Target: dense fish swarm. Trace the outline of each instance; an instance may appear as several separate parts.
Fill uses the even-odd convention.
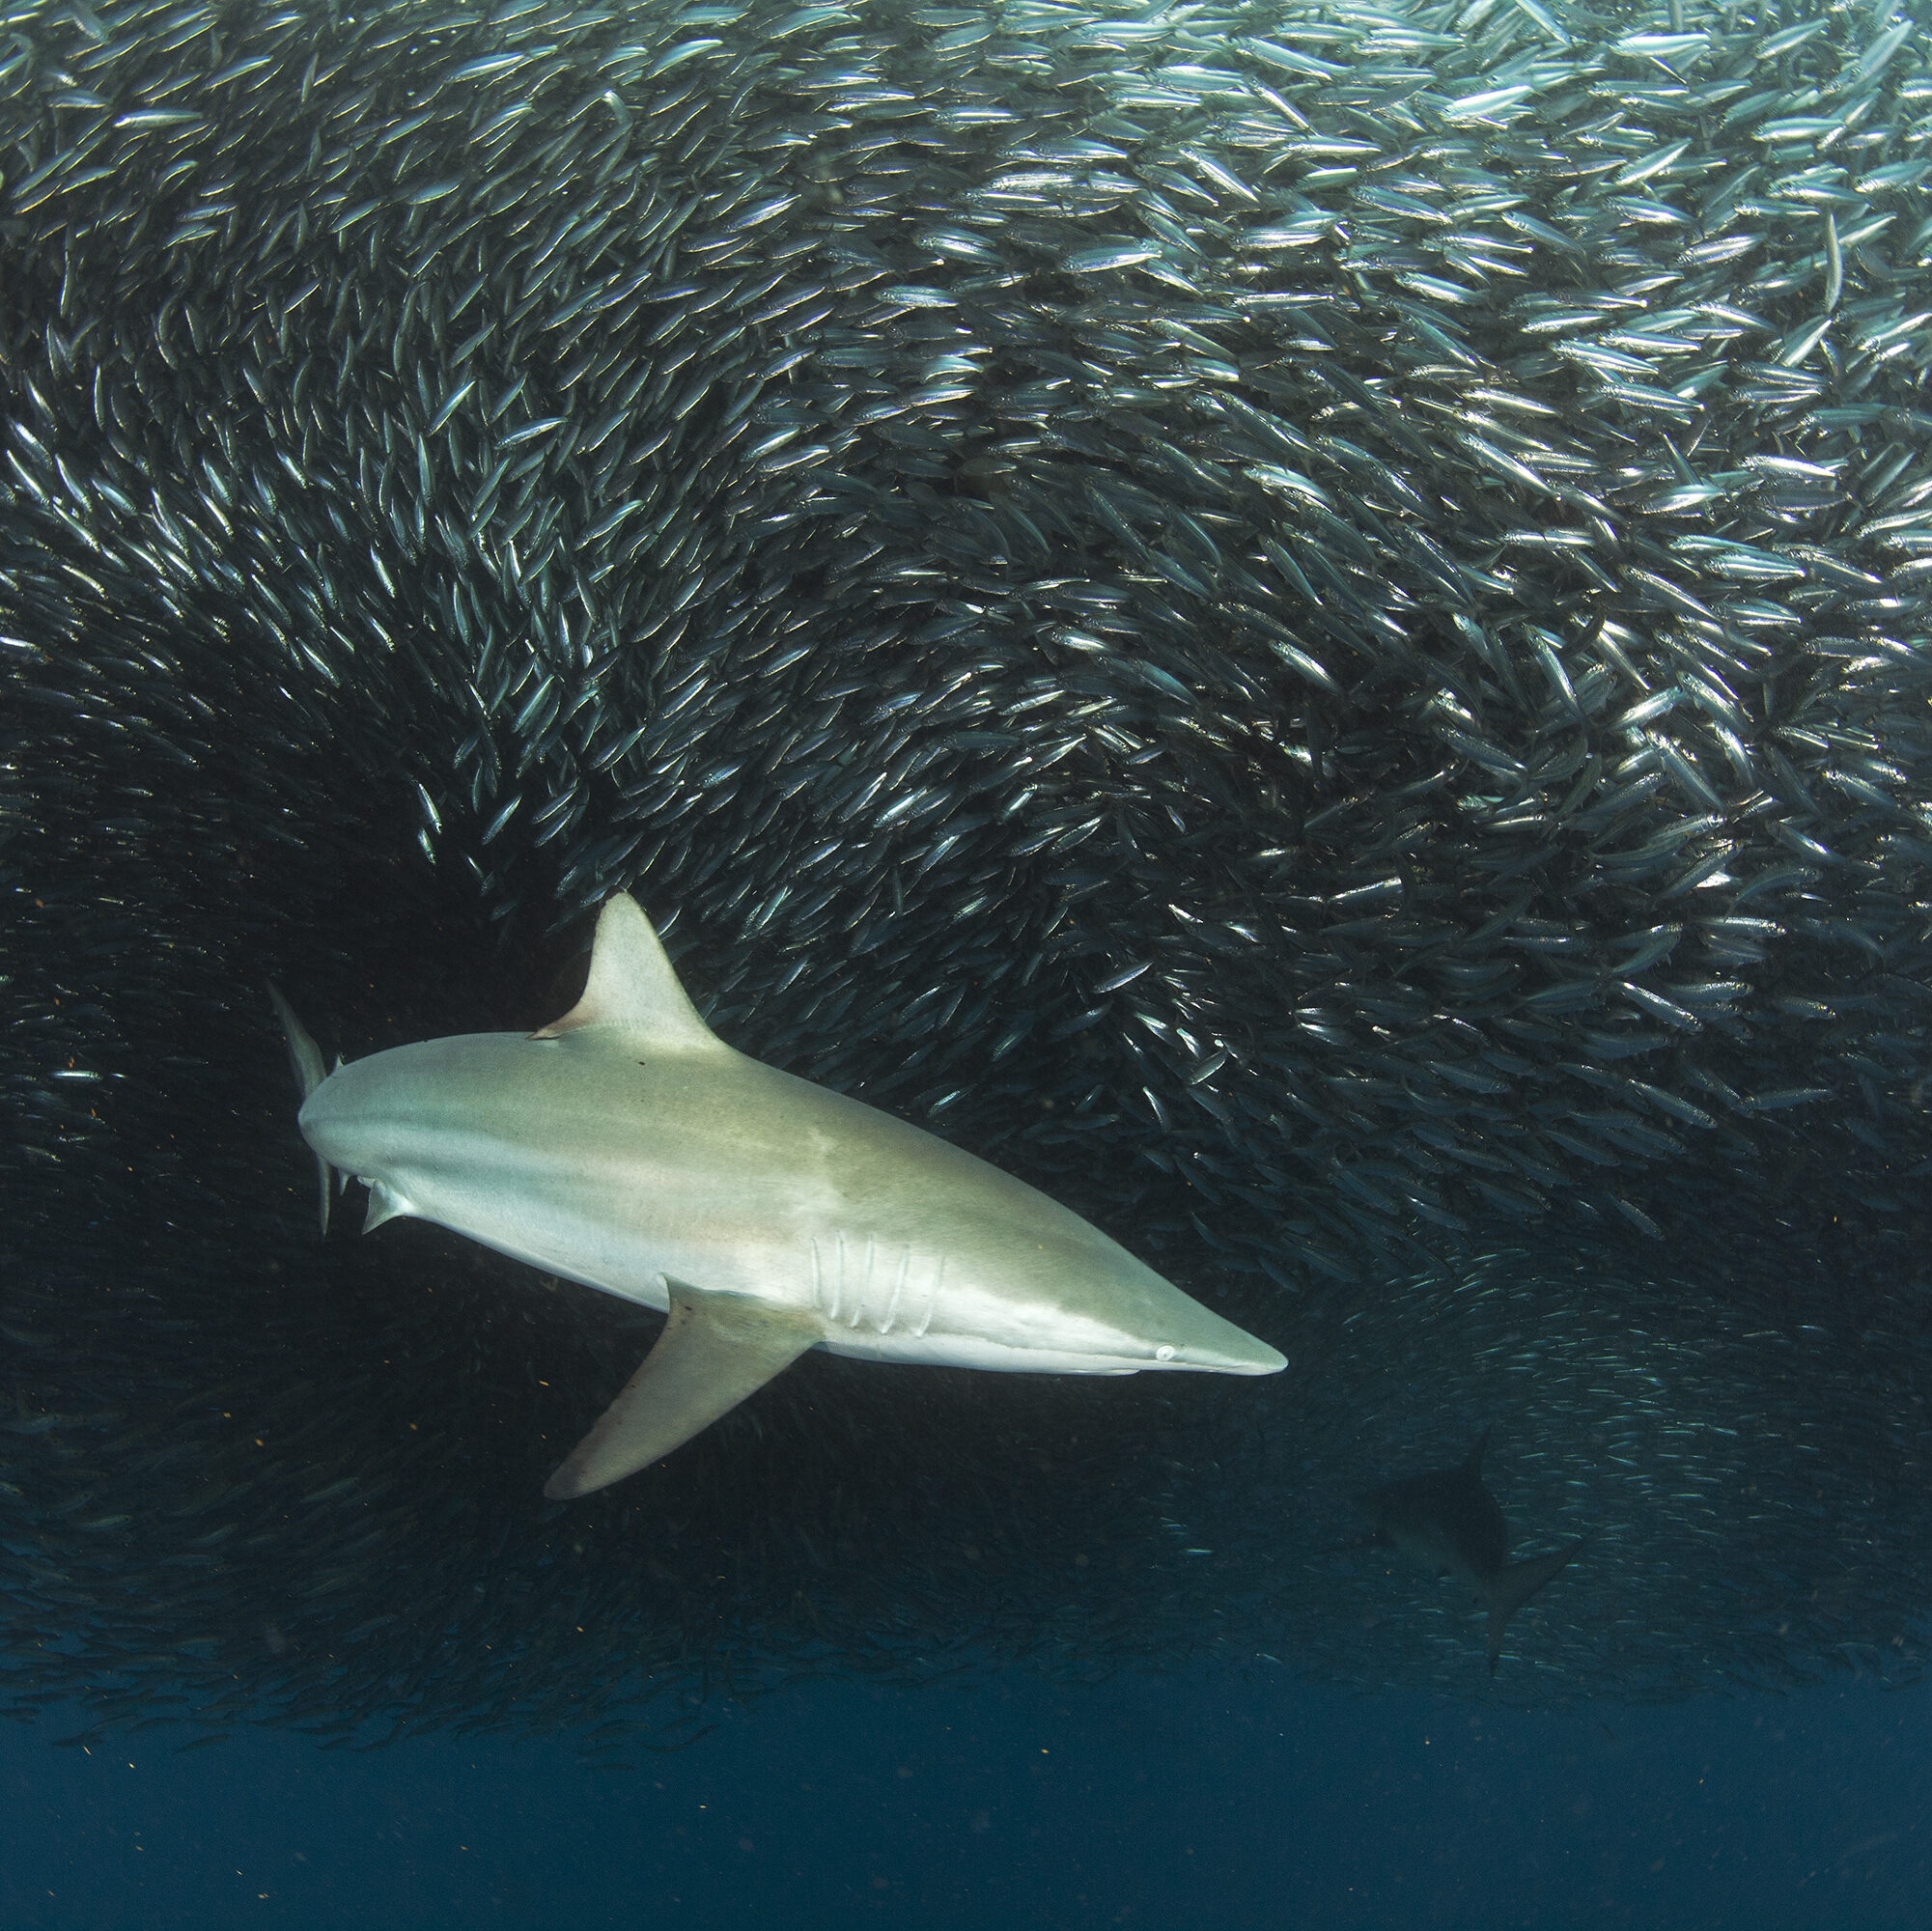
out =
[[[255,6],[15,6],[0,54],[0,982],[6,1217],[0,1221],[0,1662],[17,1707],[89,1689],[104,1721],[272,1714],[310,1725],[575,1722],[649,1687],[672,1734],[703,1685],[996,1654],[1076,1670],[1219,1644],[1322,1673],[1540,1699],[1917,1666],[1911,1619],[1932,1600],[1926,1165],[1932,701],[1932,48],[1906,6],[1209,5]],[[1267,1390],[914,1375],[811,1358],[654,1476],[565,1511],[539,1502],[541,1477],[628,1372],[650,1325],[416,1226],[316,1248],[307,1170],[259,983],[272,969],[330,1049],[551,1018],[568,1005],[582,911],[630,883],[732,1043],[945,1133],[1061,1196],[1302,1363]],[[1351,1488],[1439,1463],[1487,1422],[1518,1541],[1613,1526],[1524,1617],[1494,1693],[1428,1595],[1333,1549]]]

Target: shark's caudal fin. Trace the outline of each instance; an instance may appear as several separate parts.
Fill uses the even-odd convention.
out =
[[[697,1292],[676,1282],[670,1284],[668,1318],[655,1347],[598,1422],[545,1486],[547,1499],[571,1499],[611,1484],[673,1451],[771,1379],[815,1343],[818,1333],[796,1311],[776,1309],[737,1296]]]
[[[1488,1634],[1488,1663],[1490,1674],[1496,1674],[1506,1624],[1511,1615],[1528,1602],[1586,1546],[1587,1536],[1551,1553],[1509,1566],[1489,1580],[1482,1592],[1489,1606]]]
[[[326,1076],[321,1051],[274,983],[269,981],[266,988],[284,1031],[290,1061],[304,1102]],[[328,1163],[317,1155],[320,1183],[320,1224],[323,1236],[327,1233],[331,1175]]]

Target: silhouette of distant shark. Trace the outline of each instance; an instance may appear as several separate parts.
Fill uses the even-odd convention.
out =
[[[1513,1565],[1507,1562],[1508,1533],[1499,1506],[1481,1480],[1481,1467],[1491,1432],[1486,1429],[1460,1467],[1403,1478],[1362,1493],[1358,1499],[1375,1525],[1371,1541],[1394,1548],[1409,1560],[1440,1576],[1453,1574],[1466,1581],[1488,1607],[1488,1662],[1491,1674],[1496,1672],[1506,1622],[1576,1556],[1589,1538],[1582,1538],[1558,1551]]]

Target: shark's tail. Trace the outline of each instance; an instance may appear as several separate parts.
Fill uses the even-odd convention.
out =
[[[1491,1580],[1484,1593],[1489,1606],[1488,1634],[1488,1665],[1493,1676],[1497,1669],[1507,1620],[1574,1559],[1590,1539],[1586,1536],[1555,1552],[1508,1566]]]
[[[327,1076],[320,1049],[279,990],[272,981],[267,983],[267,990],[277,1016],[283,1027],[290,1062],[304,1101]],[[328,1223],[331,1171],[326,1161],[316,1155],[320,1183],[320,1222],[322,1232],[325,1237]]]

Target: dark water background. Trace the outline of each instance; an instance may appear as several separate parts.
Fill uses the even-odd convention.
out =
[[[1923,1822],[1932,1804],[1932,1693],[1851,1685],[1783,1697],[1533,1715],[1284,1684],[1257,1675],[1200,1674],[1071,1690],[1019,1677],[977,1689],[811,1685],[745,1708],[692,1747],[618,1775],[583,1769],[567,1739],[512,1745],[436,1737],[360,1755],[261,1728],[180,1759],[165,1729],[88,1753],[52,1749],[59,1721],[0,1731],[0,1922],[12,1927],[438,1926],[791,1925],[1318,1927],[1568,1925],[1857,1927],[1922,1924],[1932,1885]]]

